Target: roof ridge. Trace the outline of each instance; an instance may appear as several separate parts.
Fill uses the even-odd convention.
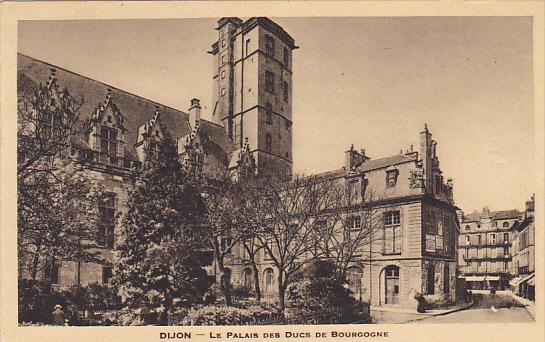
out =
[[[51,63],[28,55],[17,51],[17,54],[33,60],[61,70],[97,83],[106,87],[108,87],[132,96],[142,99],[142,100],[152,102],[152,103],[172,110],[189,116],[189,113],[161,103],[151,99],[145,97],[122,89],[103,82],[90,77]],[[204,119],[200,119],[203,121],[220,127],[224,127],[214,122]]]

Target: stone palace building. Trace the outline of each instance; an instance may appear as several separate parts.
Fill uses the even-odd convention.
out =
[[[213,86],[215,97],[210,121],[202,119],[199,100],[192,99],[186,112],[165,106],[22,54],[18,54],[18,82],[47,83],[53,93],[60,94],[65,86],[74,98],[84,95],[85,102],[79,112],[88,127],[72,150],[95,180],[109,191],[108,198],[101,202],[99,210],[103,221],[99,224],[96,245],[113,263],[112,252],[115,245],[114,232],[118,223],[114,218],[125,210],[128,189],[132,186],[133,170],[143,161],[145,148],[161,140],[163,126],[176,139],[180,156],[188,167],[205,174],[218,167],[227,169],[234,174],[251,165],[259,176],[276,175],[289,178],[292,173],[292,141],[293,121],[298,115],[292,115],[292,53],[297,47],[293,38],[276,23],[267,18],[257,17],[243,21],[237,18],[221,18],[218,22],[218,41],[213,44],[210,53],[214,61]],[[358,183],[372,188],[380,194],[380,201],[373,203],[384,211],[382,239],[373,243],[355,259],[350,271],[350,285],[356,294],[375,305],[390,305],[413,306],[416,292],[437,298],[451,300],[456,298],[458,222],[453,196],[452,180],[446,178],[440,168],[437,145],[425,125],[420,133],[418,147],[398,154],[376,159],[369,158],[364,151],[351,148],[346,152],[345,165],[319,176],[327,179]],[[112,274],[112,266],[86,263],[81,266],[81,283],[108,282]],[[55,266],[50,280],[62,286],[73,284],[77,273],[75,262],[63,262]],[[276,270],[265,260],[258,260],[262,290],[267,294],[276,292]],[[249,269],[243,262],[232,261],[229,265],[232,282],[252,287]],[[361,227],[356,214],[352,220],[354,230]]]

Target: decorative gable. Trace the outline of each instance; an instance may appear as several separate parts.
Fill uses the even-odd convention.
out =
[[[98,152],[100,163],[118,167],[123,167],[125,137],[124,118],[121,112],[112,100],[112,90],[108,87],[106,99],[103,103],[99,103],[91,116],[87,133],[89,147],[93,150]]]
[[[253,156],[250,152],[250,146],[249,148],[248,138],[246,137],[243,144],[242,148],[235,150],[232,155],[229,164],[228,169],[230,174],[234,179],[238,179],[250,176],[256,174],[257,169],[255,160]]]
[[[149,149],[155,149],[158,143],[163,139],[164,135],[164,129],[161,123],[160,118],[159,106],[156,104],[154,116],[147,122],[143,125],[141,125],[138,129],[137,141],[135,145],[136,152],[139,160],[142,163],[145,159],[145,151]]]

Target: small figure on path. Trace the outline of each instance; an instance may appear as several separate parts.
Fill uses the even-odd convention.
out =
[[[57,304],[54,308],[55,309],[52,313],[53,321],[53,325],[63,326],[65,323],[64,317],[64,313],[61,305]]]

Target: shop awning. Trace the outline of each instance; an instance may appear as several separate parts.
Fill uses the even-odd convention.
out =
[[[500,280],[500,276],[485,276],[485,280],[490,281],[498,281]]]
[[[524,278],[523,282],[526,282],[528,285],[535,286],[535,274],[532,274],[530,275],[525,278]]]
[[[516,286],[525,279],[523,278],[525,277],[516,277],[512,279],[509,282],[510,285],[512,286]]]
[[[485,280],[485,276],[466,276],[465,278],[466,282],[478,282],[483,281]]]

